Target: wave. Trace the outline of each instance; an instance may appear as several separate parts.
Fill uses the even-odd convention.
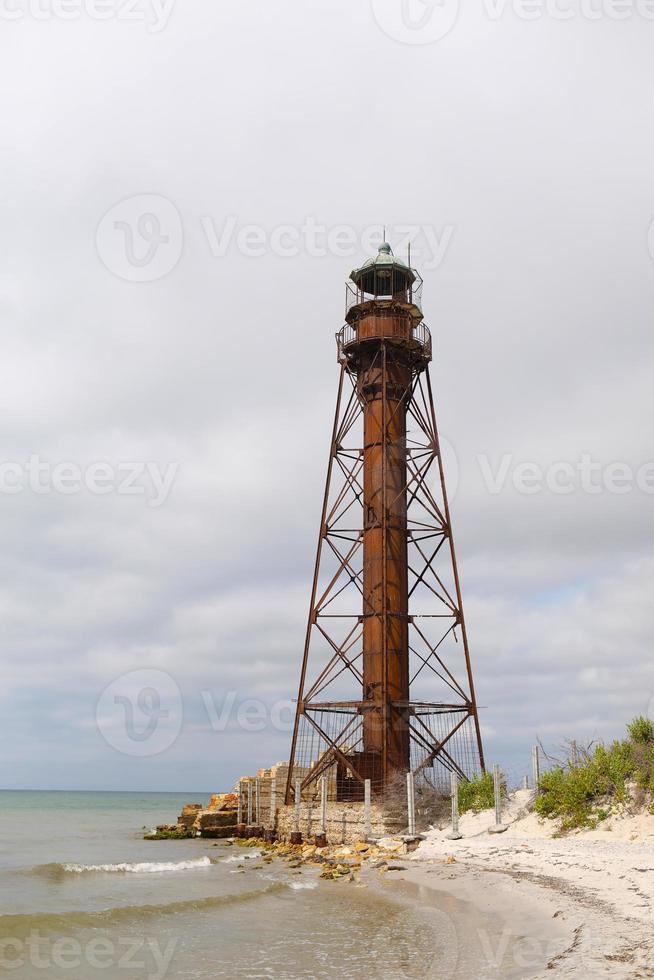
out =
[[[261,851],[257,851],[246,854],[240,854],[231,856],[227,858],[219,859],[219,863],[225,864],[238,863],[242,863],[247,860],[251,860],[260,859],[262,855]]]
[[[174,902],[163,905],[142,905],[118,907],[95,911],[74,911],[63,913],[33,913],[0,915],[0,934],[20,937],[36,929],[56,932],[66,935],[66,929],[105,928],[117,925],[127,925],[166,915],[201,912],[253,901],[286,889],[288,885],[284,882],[276,882],[259,889],[237,894],[229,894]]]
[[[55,863],[37,866],[31,869],[31,873],[48,877],[61,878],[68,874],[117,873],[124,874],[156,874],[185,871],[208,867],[215,863],[207,856],[175,862],[156,862],[112,863],[92,865],[73,863]]]
[[[90,865],[76,864],[64,864],[63,867],[66,872],[79,874],[96,872],[109,873],[131,873],[144,874],[174,872],[209,867],[212,863],[209,856],[177,862],[145,862]]]

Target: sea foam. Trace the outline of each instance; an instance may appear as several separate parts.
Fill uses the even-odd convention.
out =
[[[204,857],[176,862],[144,862],[89,865],[79,864],[63,864],[64,872],[79,874],[86,873],[130,873],[142,874],[176,872],[209,867],[212,863],[209,857]]]

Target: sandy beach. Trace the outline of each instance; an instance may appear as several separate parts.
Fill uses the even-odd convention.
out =
[[[479,911],[499,917],[505,922],[501,934],[475,936],[492,976],[534,976],[642,978],[654,976],[654,815],[621,815],[606,821],[602,829],[553,839],[556,825],[526,812],[532,795],[526,790],[512,795],[502,819],[509,827],[503,835],[487,834],[493,819],[491,812],[465,815],[461,820],[462,840],[447,840],[447,827],[431,829],[419,847],[405,862],[407,869],[401,876],[416,886],[446,892],[458,900],[474,904]],[[545,965],[542,974],[533,971],[541,962]]]

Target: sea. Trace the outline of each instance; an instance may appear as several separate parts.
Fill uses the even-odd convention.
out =
[[[486,978],[517,975],[484,962],[473,939],[482,926],[492,933],[495,923],[485,921],[466,903],[401,881],[401,871],[369,874],[357,882],[322,880],[318,867],[296,867],[278,857],[269,864],[257,850],[212,840],[144,841],[143,835],[158,824],[174,822],[184,802],[208,803],[208,794],[0,791],[0,973],[22,980],[183,980],[208,980],[212,978],[360,978]]]

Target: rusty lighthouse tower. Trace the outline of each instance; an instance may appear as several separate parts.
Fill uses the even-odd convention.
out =
[[[426,786],[444,787],[451,771],[465,779],[484,770],[483,752],[442,457],[429,374],[433,343],[421,310],[422,281],[416,270],[398,259],[385,242],[376,256],[351,273],[346,292],[346,323],[336,336],[340,376],[286,790],[286,803],[292,803],[298,779],[302,795],[315,795],[318,779],[326,775],[332,801],[362,801],[365,781],[370,779],[373,795],[382,800],[396,792],[409,770]]]

